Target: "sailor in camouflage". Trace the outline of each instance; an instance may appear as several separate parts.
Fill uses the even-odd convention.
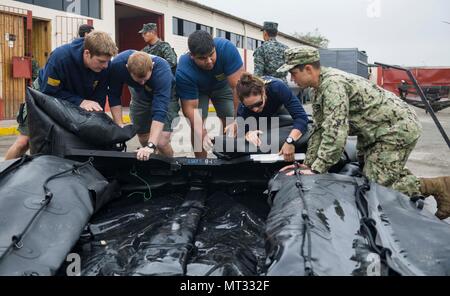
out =
[[[157,33],[157,25],[154,23],[148,23],[143,25],[143,28],[138,33],[142,34],[143,39],[148,45],[141,50],[144,52],[162,58],[169,63],[173,76],[175,76],[177,65],[177,56],[174,50],[169,43],[160,40]],[[175,90],[175,84],[174,84],[171,95],[171,99],[169,103],[167,115],[167,124],[165,125],[165,129],[162,134],[161,145],[159,148],[162,153],[169,156],[173,156],[174,152],[170,143],[172,132],[172,127],[177,125],[179,118],[180,103]],[[141,101],[138,97],[138,95],[133,88],[129,88],[132,98],[136,104],[134,105],[138,106],[137,102]]]
[[[409,156],[413,150],[421,134],[422,129],[415,111],[406,103],[390,92],[381,88],[364,78],[335,69],[320,66],[320,58],[318,50],[312,47],[303,46],[286,50],[286,63],[278,70],[281,72],[290,71],[293,80],[301,87],[313,87],[315,91],[312,101],[314,128],[312,135],[308,143],[308,147],[303,174],[325,173],[338,162],[343,152],[348,135],[357,136],[358,141],[357,145],[358,153],[363,159],[364,163],[363,172],[370,180],[385,186],[390,187],[411,197],[416,197],[433,195],[436,199],[438,204],[437,216],[442,219],[450,217],[450,177],[428,178],[419,178],[413,175],[405,166]]]
[[[284,64],[284,52],[289,47],[277,41],[276,37],[278,33],[278,24],[271,22],[265,22],[262,30],[263,32],[263,37],[265,41],[262,46],[256,49],[254,53],[254,74],[260,77],[265,76],[270,76],[282,79],[286,84],[287,82],[286,77],[288,72],[277,72],[278,68]]]
[[[138,33],[142,34],[142,36],[147,44],[148,45],[141,50],[152,55],[158,56],[166,60],[169,64],[172,70],[172,73],[175,75],[177,64],[177,56],[174,50],[170,45],[170,44],[159,39],[157,32],[157,25],[154,23],[147,23],[149,24],[144,24],[142,29]]]

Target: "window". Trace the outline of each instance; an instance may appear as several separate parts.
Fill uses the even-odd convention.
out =
[[[202,25],[197,24],[197,30],[202,30],[207,32],[211,35],[213,35],[213,28],[208,26]]]
[[[23,2],[40,6],[53,9],[74,13],[80,15],[101,19],[101,15],[100,0],[15,0],[18,1]]]
[[[262,45],[263,41],[248,37],[247,38],[247,49],[251,50],[255,50]]]
[[[232,43],[236,45],[236,47],[240,48],[244,48],[244,36],[233,33],[231,33],[230,36],[231,37],[230,40]]]
[[[59,10],[63,10],[63,1],[45,0],[34,0],[32,4],[45,7]]]
[[[213,28],[208,26],[181,19],[174,17],[173,20],[173,34],[175,35],[188,37],[189,35],[197,30],[202,30],[207,32],[212,35],[213,29]]]
[[[229,40],[230,38],[230,33],[220,29],[217,29],[217,37],[225,38]]]
[[[220,37],[225,38],[231,41],[236,47],[240,48],[244,48],[244,36],[226,31],[219,29],[217,29],[217,37]]]
[[[101,5],[100,0],[94,1],[90,0],[89,3],[89,16],[100,19],[101,17]]]

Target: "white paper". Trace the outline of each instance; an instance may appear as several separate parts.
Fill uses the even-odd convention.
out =
[[[257,162],[266,163],[271,163],[280,161],[284,161],[284,157],[282,155],[274,154],[252,154],[254,155],[250,155],[250,157],[253,161]],[[298,153],[296,154],[295,155],[295,160],[297,161],[304,160],[306,155],[303,153]]]

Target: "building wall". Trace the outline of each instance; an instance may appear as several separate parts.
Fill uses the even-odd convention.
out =
[[[244,22],[224,16],[220,14],[197,7],[193,6],[181,1],[173,0],[161,0],[160,2],[164,2],[168,3],[168,10],[162,10],[159,12],[164,13],[165,21],[165,39],[172,45],[179,56],[187,52],[188,51],[187,42],[187,37],[173,35],[173,29],[172,18],[175,17],[213,27],[214,37],[217,33],[216,28],[259,40],[263,40],[262,33],[260,28]],[[254,51],[249,49],[245,50],[238,48],[239,51],[243,59],[246,63],[246,70],[253,73],[254,68],[253,55]],[[282,36],[278,36],[278,40],[289,47],[293,47],[303,45],[298,41]],[[142,0],[138,1],[127,1],[128,3],[135,2],[153,2],[157,0]],[[247,47],[247,41],[244,39],[244,47]]]
[[[101,1],[102,8],[101,9],[102,19],[91,18],[75,14],[11,0],[2,0],[2,5],[16,7],[32,11],[35,18],[51,21],[52,35],[52,50],[60,45],[71,41],[76,34],[76,29],[80,23],[86,23],[88,19],[92,20],[95,28],[109,33],[114,38],[116,38],[115,2],[164,14],[165,32],[165,40],[173,46],[179,56],[188,51],[187,44],[187,37],[173,35],[173,17],[179,18],[213,27],[213,33],[215,36],[217,28],[234,33],[255,39],[262,40],[262,34],[259,28],[205,9],[191,5],[182,1],[174,0],[133,0],[121,1],[105,0]],[[289,46],[296,46],[301,44],[279,35],[280,41]],[[247,58],[249,68],[253,68],[252,50],[247,50]],[[244,56],[244,49],[239,49],[242,56]],[[244,46],[246,46],[246,40],[244,40]]]
[[[96,29],[109,33],[113,39],[117,40],[116,21],[116,8],[115,3],[131,6],[138,9],[155,12],[164,15],[164,30],[165,40],[169,42],[175,50],[178,56],[180,56],[188,51],[187,41],[187,37],[175,35],[173,33],[173,17],[212,27],[214,37],[217,33],[217,29],[219,29],[244,36],[243,47],[238,49],[246,66],[246,71],[253,72],[254,67],[253,60],[253,50],[247,48],[247,37],[259,40],[262,40],[262,33],[259,27],[244,21],[201,7],[196,6],[179,0],[128,0],[124,1],[104,0],[101,1],[101,19],[83,16],[76,14],[47,8],[22,2],[10,0],[1,0],[0,6],[7,6],[32,11],[33,19],[43,20],[50,22],[51,34],[51,48],[52,50],[61,45],[72,41],[77,35],[77,29],[80,24],[91,21]],[[11,96],[16,100],[11,107],[11,104],[3,106],[4,111],[9,109],[7,117],[11,118],[15,113],[18,106],[17,102],[22,100],[23,94],[22,90]],[[283,36],[279,36],[279,40],[283,43],[289,46],[296,46],[301,43]],[[5,81],[7,72],[3,71],[0,74],[0,81]],[[5,116],[0,115],[0,119]],[[23,86],[25,81],[22,82]]]
[[[62,11],[56,10],[12,0],[2,0],[2,5],[24,9],[32,11],[34,18],[50,21],[52,30],[52,49],[64,43],[70,42],[76,34],[79,24],[87,23],[87,20],[92,20],[96,29],[107,32],[114,36],[114,27],[110,25],[114,23],[114,9],[111,9],[113,2],[112,0],[105,0],[101,1],[102,19],[96,19]]]
[[[285,38],[287,37],[279,36],[277,39],[281,42],[289,47],[294,47],[302,45],[302,44],[296,41],[294,41],[291,39]]]
[[[25,93],[25,79],[21,78],[14,78],[13,71],[13,61],[14,57],[23,57],[25,53],[25,39],[24,16],[21,11],[20,14],[11,14],[0,11],[0,94],[0,119],[13,118],[16,114],[20,104],[23,100]],[[14,36],[16,37],[6,41],[5,36]]]

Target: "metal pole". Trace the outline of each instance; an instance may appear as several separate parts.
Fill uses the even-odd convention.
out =
[[[427,99],[422,89],[418,83],[416,79],[410,70],[399,66],[389,65],[376,62],[375,63],[375,64],[384,68],[391,68],[407,72],[408,75],[415,87],[428,112],[429,112],[432,118],[441,134],[450,149],[450,140],[435,114],[435,113]]]

